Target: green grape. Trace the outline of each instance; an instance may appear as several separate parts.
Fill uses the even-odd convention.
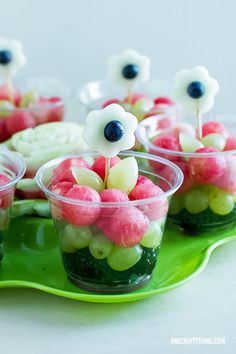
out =
[[[202,138],[201,140],[204,146],[207,147],[212,147],[217,149],[221,151],[224,150],[225,144],[226,144],[226,140],[221,134],[217,134],[213,133],[214,134],[209,134]]]
[[[221,215],[226,215],[230,213],[233,209],[234,207],[234,196],[218,188],[214,188],[210,194],[209,197],[209,206],[212,211],[216,214]]]
[[[126,248],[118,246],[114,246],[112,251],[110,255],[108,256],[107,260],[108,264],[113,270],[120,271],[124,271],[130,268],[136,264],[141,258],[143,250],[142,249],[139,245],[137,245],[131,248]]]
[[[190,152],[190,153],[194,152],[198,149],[203,147],[203,144],[198,140],[192,136],[189,136],[185,134],[181,133],[179,135],[179,140],[181,147],[182,151],[185,152]]]
[[[39,100],[39,96],[38,96],[37,92],[33,91],[28,91],[30,92],[25,93],[21,99],[20,103],[20,107],[23,108],[25,108],[29,106],[30,104],[35,103]]]
[[[132,112],[137,118],[140,121],[144,118],[145,114],[146,114],[153,108],[154,104],[153,100],[152,100],[148,98],[142,97],[144,98],[141,98],[134,104],[132,108]]]
[[[135,186],[137,182],[138,176],[138,167],[136,159],[133,157],[128,157],[120,161],[110,169],[108,176],[107,183],[107,188],[112,189],[112,188],[119,189],[123,191],[128,194]]]
[[[93,236],[92,232],[89,227],[86,226],[82,227],[77,227],[73,225],[70,224],[69,223],[61,233],[61,235],[60,242],[62,251],[70,253],[76,252],[75,251],[88,246],[90,241],[90,240]]]
[[[171,200],[170,203],[169,214],[172,215],[177,215],[184,207],[183,203],[183,199],[184,199],[182,195],[174,195]]]
[[[105,189],[104,182],[98,174],[91,170],[86,168],[81,168],[74,166],[76,167],[71,167],[71,169],[73,176],[78,184],[83,186],[87,186],[91,187],[97,191],[100,192]]]
[[[113,245],[112,241],[111,241],[106,237],[102,234],[98,234],[91,239],[89,243],[89,250],[93,257],[97,258],[98,259],[103,259],[108,257],[112,251]]]
[[[193,189],[189,191],[188,191],[185,196],[184,199],[184,205],[188,212],[194,214],[196,214],[201,212],[208,208],[208,197],[206,193],[198,189]]]
[[[0,100],[0,116],[3,117],[9,117],[7,116],[11,115],[13,108],[14,110],[14,106],[11,101],[5,100]]]
[[[163,234],[163,233],[160,226],[158,222],[151,222],[147,231],[144,235],[141,241],[140,240],[140,245],[147,248],[155,248],[159,246],[161,242]]]

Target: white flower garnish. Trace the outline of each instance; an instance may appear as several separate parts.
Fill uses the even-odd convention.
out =
[[[136,50],[128,49],[119,54],[111,56],[108,60],[108,77],[111,82],[115,84],[128,85],[136,83],[144,82],[148,80],[150,75],[150,59],[144,55],[140,55]]]
[[[40,125],[35,128],[30,128],[19,132],[13,135],[7,143],[8,147],[22,156],[26,162],[27,168],[26,174],[31,177],[34,176],[40,166],[52,159],[69,153],[79,153],[87,150],[87,146],[82,137],[83,128],[76,123],[62,122],[54,122]]]
[[[23,51],[22,43],[17,40],[9,40],[3,37],[0,37],[0,76],[4,76],[4,78],[8,78],[14,76],[20,68],[24,66],[26,63],[26,57]]]
[[[132,114],[127,112],[119,104],[112,104],[103,109],[91,111],[88,115],[86,121],[86,125],[83,132],[84,141],[90,146],[91,149],[98,151],[102,155],[107,158],[116,156],[121,151],[132,148],[135,143],[135,137],[134,133],[138,124],[136,117]]]
[[[176,75],[174,81],[174,85],[173,90],[176,101],[180,104],[182,108],[185,113],[205,113],[211,110],[214,104],[214,97],[219,90],[219,86],[217,81],[213,78],[209,76],[208,70],[202,66],[197,66],[190,70],[184,69],[179,71]]]

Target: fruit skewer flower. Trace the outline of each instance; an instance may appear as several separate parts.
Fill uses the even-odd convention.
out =
[[[91,111],[87,116],[85,128],[83,132],[83,136],[86,143],[94,150],[98,151],[101,155],[105,157],[106,161],[105,183],[106,185],[110,167],[110,159],[116,156],[121,151],[129,149],[133,147],[135,143],[135,135],[134,133],[137,127],[138,122],[135,116],[127,112],[118,104],[112,104],[103,109]]]
[[[175,76],[173,90],[176,101],[180,104],[183,111],[188,114],[196,114],[198,126],[198,136],[200,140],[202,137],[202,114],[207,112],[211,110],[214,104],[214,97],[219,90],[219,86],[217,81],[213,78],[209,76],[208,70],[202,66],[197,66],[190,70],[185,69],[178,71]]]
[[[148,80],[150,75],[150,60],[147,56],[139,54],[138,52],[132,49],[127,49],[119,54],[111,56],[108,61],[108,77],[111,82],[115,84],[121,85],[127,87],[128,95],[127,103],[132,104],[133,97],[132,96],[133,87],[138,83],[144,82]]]
[[[1,37],[0,40],[0,75],[4,77],[7,85],[9,97],[14,104],[14,89],[12,83],[12,77],[16,74],[18,70],[26,64],[26,57],[23,51],[22,44],[17,40],[11,40]]]

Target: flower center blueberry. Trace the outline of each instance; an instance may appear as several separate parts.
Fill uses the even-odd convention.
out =
[[[104,133],[105,138],[110,142],[115,142],[119,141],[122,137],[124,133],[124,129],[123,124],[116,120],[112,120],[114,121],[111,121],[105,126]]]
[[[12,59],[12,55],[11,51],[7,50],[1,50],[0,53],[0,64],[5,65],[9,64],[10,63]]]
[[[133,64],[127,64],[127,65],[123,67],[122,73],[123,77],[129,80],[131,80],[138,76],[139,71],[137,65]]]
[[[194,99],[198,99],[202,97],[205,93],[205,89],[204,85],[200,82],[198,81],[194,81],[189,84],[187,88],[187,91],[190,97]]]

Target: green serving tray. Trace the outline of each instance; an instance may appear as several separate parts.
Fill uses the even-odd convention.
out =
[[[26,216],[23,216],[12,219],[10,228],[5,238],[6,244],[5,256],[0,271],[0,288],[9,288],[24,287],[33,288],[67,298],[89,302],[112,303],[134,301],[140,300],[175,288],[185,283],[201,272],[205,267],[213,250],[217,247],[225,243],[236,239],[236,228],[230,230],[223,233],[207,233],[197,237],[193,237],[181,234],[179,231],[172,229],[166,229],[162,245],[159,259],[151,281],[147,286],[134,292],[120,295],[102,295],[91,293],[81,290],[68,281],[61,262],[56,236],[51,219],[39,217]]]

